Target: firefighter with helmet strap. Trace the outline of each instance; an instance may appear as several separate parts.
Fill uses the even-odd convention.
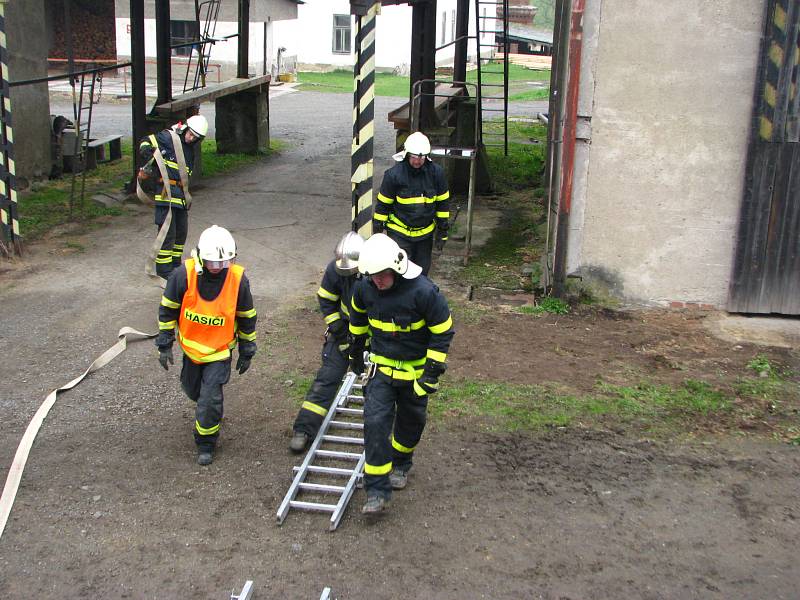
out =
[[[140,143],[139,150],[143,166],[140,172],[146,174],[144,179],[150,182],[150,189],[154,192],[155,212],[155,224],[159,230],[164,223],[171,208],[172,212],[172,219],[163,242],[155,260],[155,271],[158,276],[167,279],[172,271],[180,265],[188,230],[188,214],[187,191],[182,184],[180,171],[182,165],[185,170],[187,179],[192,173],[192,167],[195,161],[195,153],[208,131],[208,122],[203,115],[195,115],[188,118],[185,124],[178,123],[171,128],[148,136]],[[169,181],[163,181],[153,155],[159,150],[164,161]],[[177,133],[183,154],[184,162],[181,166],[175,147],[171,131]],[[170,195],[165,192],[168,184]],[[140,181],[144,180],[140,173]]]
[[[194,436],[198,452],[198,463],[205,466],[212,462],[223,413],[223,386],[230,378],[233,349],[238,345],[238,357],[236,368],[241,376],[247,370],[257,349],[255,328],[257,318],[248,280],[242,267],[233,263],[236,256],[235,241],[228,230],[215,225],[202,232],[191,258],[172,272],[166,284],[159,308],[159,334],[155,341],[160,353],[159,362],[165,370],[173,363],[172,347],[176,336],[183,352],[183,360],[180,378],[183,390],[196,404]]]
[[[407,256],[394,240],[383,234],[374,234],[363,245],[358,262],[358,268],[363,277],[354,287],[350,310],[350,357],[352,370],[357,373],[365,371],[363,353],[367,336],[371,336],[369,358],[375,369],[365,389],[364,424],[365,454],[364,483],[368,499],[362,509],[363,514],[378,514],[388,508],[393,489],[403,489],[406,485],[414,451],[421,438],[426,422],[428,396],[438,390],[439,378],[445,371],[448,350],[454,334],[453,323],[447,301],[438,289]]]
[[[351,231],[344,235],[335,247],[335,257],[326,268],[316,296],[327,328],[322,353],[322,363],[299,411],[293,426],[293,436],[290,442],[290,451],[297,453],[302,452],[316,436],[322,422],[329,410],[348,367],[348,332],[352,291],[359,276],[357,265],[359,254],[364,241],[360,234]]]
[[[433,245],[441,252],[448,237],[450,194],[443,169],[430,160],[431,145],[427,137],[421,132],[414,132],[405,140],[404,150],[392,156],[398,163],[385,172],[375,205],[372,224],[374,233],[383,232],[396,241],[401,248],[405,250],[410,260],[420,266],[423,274],[427,275],[430,268]]]

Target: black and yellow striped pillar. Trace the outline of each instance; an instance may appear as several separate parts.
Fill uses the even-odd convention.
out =
[[[760,140],[770,142],[784,141],[788,104],[796,100],[796,69],[798,61],[798,49],[794,24],[797,18],[794,0],[775,0],[770,13],[769,36],[763,75],[764,85],[760,105],[760,114],[758,120],[758,133]]]
[[[367,8],[365,14],[356,16],[354,83],[353,127],[353,138],[351,150],[352,229],[367,239],[371,233],[373,190],[374,120],[375,72],[375,40],[376,18],[380,11],[380,2],[376,1]]]
[[[21,254],[21,245],[17,207],[17,199],[13,153],[13,133],[11,115],[11,107],[5,17],[5,0],[0,0],[0,220],[2,224],[3,237],[9,247],[8,253],[13,249],[17,254]]]

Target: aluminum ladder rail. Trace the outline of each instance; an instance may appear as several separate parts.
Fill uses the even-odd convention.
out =
[[[278,524],[282,524],[291,509],[325,512],[331,513],[329,530],[333,531],[337,528],[345,509],[357,486],[361,483],[365,461],[363,437],[354,437],[331,434],[331,429],[343,429],[363,432],[363,408],[352,408],[349,404],[364,404],[363,389],[367,379],[352,372],[347,372],[334,400],[302,464],[293,468],[296,474],[291,485],[276,514]],[[307,482],[306,478],[309,473],[321,474],[336,477],[347,477],[347,482],[343,486]],[[296,499],[301,491],[312,493],[338,495],[337,503],[308,502]],[[354,465],[352,469],[314,464],[317,458],[352,461]],[[324,443],[357,445],[362,449],[359,453],[325,449],[321,447]],[[362,422],[340,421],[335,417],[344,416],[361,417]],[[367,363],[365,373],[370,371]]]

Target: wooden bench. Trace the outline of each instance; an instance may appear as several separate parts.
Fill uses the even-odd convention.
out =
[[[96,168],[98,163],[108,162],[122,158],[122,154],[121,143],[122,135],[112,135],[101,138],[89,140],[86,149],[86,168],[90,170]]]

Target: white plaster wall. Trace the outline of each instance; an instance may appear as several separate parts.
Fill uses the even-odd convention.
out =
[[[614,283],[616,291],[626,299],[644,303],[699,302],[724,306],[733,259],[735,233],[743,190],[744,172],[764,3],[735,0],[602,0],[595,55],[583,56],[594,66],[594,102],[591,108],[591,144],[585,162],[586,184],[581,208],[584,218],[581,231],[572,231],[569,239],[581,248],[572,265],[575,271]]]
[[[286,55],[296,55],[299,63],[350,67],[353,63],[353,55],[332,53],[333,15],[349,15],[350,7],[348,0],[306,0],[305,4],[298,6],[298,17],[296,21],[283,21],[275,23],[275,48],[282,46],[287,48]],[[410,63],[412,19],[412,9],[409,5],[383,6],[376,22],[376,68],[393,68]],[[438,0],[437,5],[437,29],[436,46],[442,45],[442,12],[447,14],[444,34],[446,43],[453,39],[453,15],[457,5],[456,0]],[[437,64],[452,64],[455,49],[452,45],[437,52]],[[475,17],[471,15],[469,21],[470,35],[475,33]],[[351,17],[351,51],[355,30],[354,21]],[[494,19],[486,19],[487,29],[494,29]],[[475,55],[475,43],[471,40],[468,52]],[[487,6],[489,16],[495,15],[495,6]],[[489,35],[483,42],[488,43]]]

